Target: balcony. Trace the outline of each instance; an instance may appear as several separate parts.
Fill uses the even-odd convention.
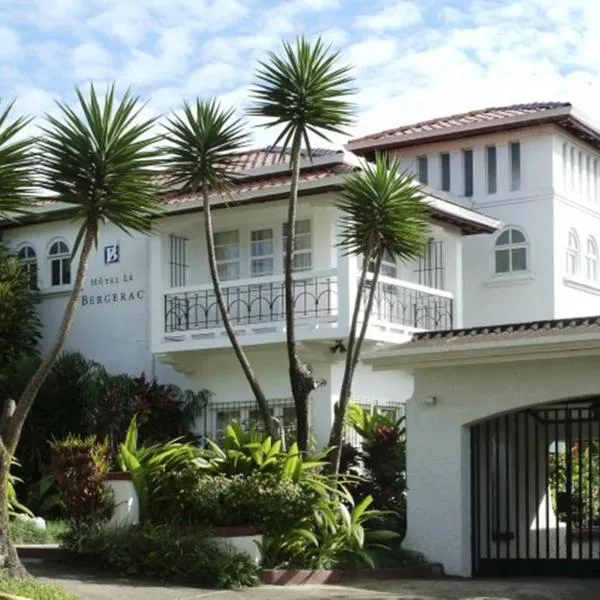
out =
[[[451,293],[397,279],[381,276],[378,282],[367,337],[391,341],[414,331],[451,328],[453,321],[453,297]],[[334,339],[347,337],[353,308],[353,302],[357,280],[355,276],[351,283],[347,277],[341,277],[336,269],[295,274],[293,296],[298,339]],[[224,297],[234,328],[244,343],[252,342],[261,343],[282,341],[285,326],[284,281],[282,275],[222,283]],[[164,294],[163,300],[164,316],[161,344],[182,343],[191,348],[209,348],[228,344],[213,289],[211,284],[175,289]]]

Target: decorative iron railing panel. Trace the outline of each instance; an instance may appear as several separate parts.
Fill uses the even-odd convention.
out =
[[[284,281],[270,281],[239,285],[228,285],[223,287],[223,295],[233,325],[237,327],[280,321],[285,320]],[[167,293],[164,298],[165,312],[164,316],[165,332],[169,333],[181,331],[206,330],[222,327],[222,321],[213,288]],[[293,295],[296,318],[326,319],[337,315],[337,275],[328,275],[298,279],[294,280]]]
[[[377,283],[372,310],[370,318],[382,322],[394,323],[425,330],[444,330],[453,328],[453,299],[451,295],[442,291],[428,290],[416,285],[404,285],[389,278],[381,277]],[[363,298],[363,309],[367,305],[368,293]]]

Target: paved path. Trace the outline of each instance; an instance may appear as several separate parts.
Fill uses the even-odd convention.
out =
[[[600,596],[600,580],[548,580],[544,581],[522,580],[501,581],[452,579],[373,582],[369,581],[346,586],[316,586],[276,587],[266,586],[245,590],[219,591],[157,585],[123,579],[111,579],[67,571],[59,565],[29,565],[31,573],[44,579],[64,586],[67,590],[80,595],[83,600],[281,600],[466,600],[598,600]]]

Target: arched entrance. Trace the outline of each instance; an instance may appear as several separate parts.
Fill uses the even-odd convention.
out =
[[[473,574],[481,576],[529,575],[534,576],[585,576],[600,575],[600,396],[569,400],[526,409],[498,416],[471,427],[472,526]]]

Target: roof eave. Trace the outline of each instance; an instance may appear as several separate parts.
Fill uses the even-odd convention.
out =
[[[420,143],[431,143],[466,137],[471,137],[504,130],[509,130],[555,122],[568,117],[589,127],[571,115],[571,106],[565,106],[538,113],[516,116],[494,121],[476,123],[445,128],[438,131],[419,132],[398,137],[391,136],[387,139],[362,139],[352,140],[345,146],[349,151],[361,155],[378,150],[398,148],[416,145]],[[600,134],[596,132],[596,138],[600,139]]]

